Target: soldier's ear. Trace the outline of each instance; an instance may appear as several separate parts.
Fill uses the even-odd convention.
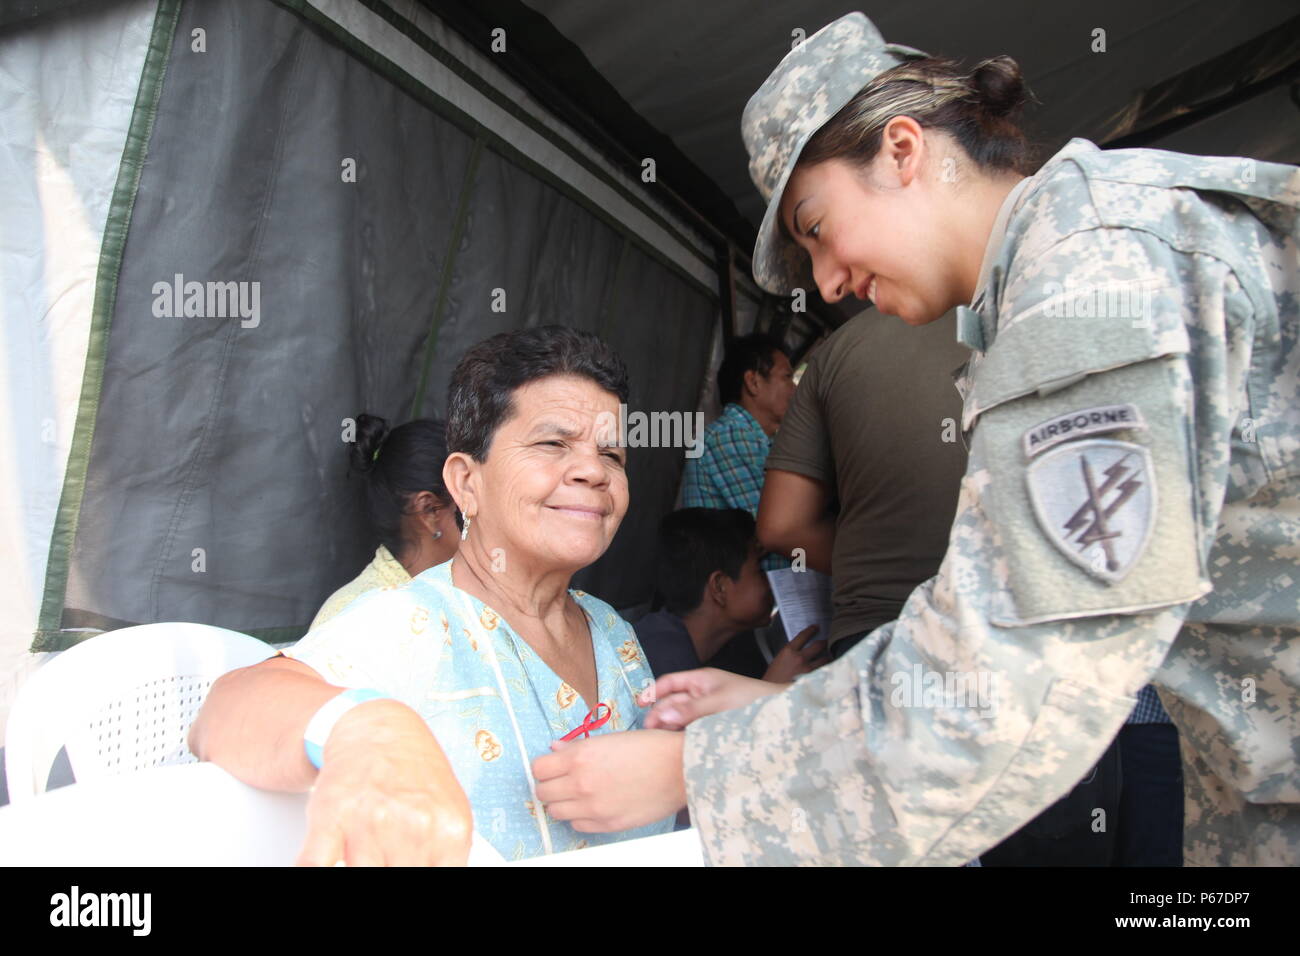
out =
[[[903,115],[895,117],[888,122],[881,133],[881,152],[885,157],[885,167],[888,171],[889,185],[908,186],[917,174],[926,142],[922,128],[912,117]]]

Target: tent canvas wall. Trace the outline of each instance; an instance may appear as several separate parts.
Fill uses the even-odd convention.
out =
[[[346,471],[348,420],[363,410],[397,421],[442,413],[450,370],[469,346],[496,331],[552,322],[596,331],[623,355],[631,374],[630,410],[696,411],[718,335],[719,271],[716,241],[662,200],[654,182],[614,165],[419,6],[405,18],[384,4],[122,0],[15,25],[2,36],[4,241],[0,254],[0,290],[8,379],[0,412],[8,461],[2,513],[12,572],[4,576],[0,668],[12,691],[36,652],[57,651],[98,630],[160,620],[200,620],[278,641],[300,635],[327,594],[356,573],[373,548]],[[659,517],[673,506],[684,460],[682,448],[632,448],[628,464],[633,504],[611,549],[574,582],[622,608],[647,601],[644,561]]]

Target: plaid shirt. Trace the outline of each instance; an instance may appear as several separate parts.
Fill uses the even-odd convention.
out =
[[[1136,706],[1125,721],[1126,724],[1172,723],[1171,719],[1163,707],[1153,685],[1148,684],[1139,692]]]
[[[734,402],[727,404],[720,416],[706,427],[702,452],[699,458],[687,458],[683,479],[682,504],[685,508],[697,507],[718,509],[742,508],[756,517],[764,480],[764,466],[773,441],[754,417],[740,405]],[[762,568],[768,570],[790,567],[789,559],[773,554],[763,558]]]

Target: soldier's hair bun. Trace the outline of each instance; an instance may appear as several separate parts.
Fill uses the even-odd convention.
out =
[[[939,130],[953,137],[979,168],[991,172],[1007,171],[1029,176],[1033,171],[1033,150],[1015,116],[1030,96],[1018,64],[1009,56],[999,56],[979,62],[970,72],[957,60],[926,57],[910,59],[880,74],[809,139],[800,156],[799,164],[812,165],[834,159],[845,159],[862,166],[871,163],[881,147],[881,132],[890,119],[901,114],[911,117],[925,129]]]
[[[1011,116],[1025,106],[1027,91],[1019,65],[1011,57],[1003,55],[979,62],[969,75],[969,83],[984,110],[989,114],[996,117]]]

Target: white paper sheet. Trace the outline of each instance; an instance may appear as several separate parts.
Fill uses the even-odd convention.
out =
[[[813,639],[828,639],[832,612],[832,577],[811,569],[796,571],[791,568],[766,571],[785,630],[787,641],[791,640],[809,625],[817,624],[819,629]]]

